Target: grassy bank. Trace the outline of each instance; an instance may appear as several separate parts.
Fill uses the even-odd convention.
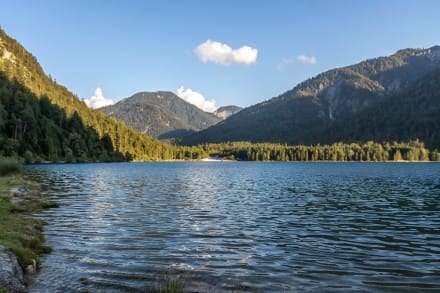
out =
[[[35,183],[24,180],[21,174],[21,163],[17,160],[6,158],[0,158],[0,245],[8,247],[16,254],[20,265],[24,268],[35,263],[39,266],[39,256],[51,250],[44,245],[45,238],[42,232],[43,222],[30,216],[39,210],[53,206],[50,202],[43,198],[39,191],[39,186]]]

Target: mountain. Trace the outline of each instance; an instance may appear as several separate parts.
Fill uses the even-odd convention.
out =
[[[224,120],[225,119],[232,115],[237,113],[242,110],[242,108],[234,105],[227,105],[229,106],[225,106],[218,108],[215,112],[214,110],[213,114],[220,118]]]
[[[121,120],[138,131],[154,137],[165,139],[182,137],[185,134],[204,129],[217,123],[221,120],[214,115],[203,111],[170,92],[160,91],[158,92],[140,92],[113,105],[100,108],[99,110],[111,117]]]
[[[37,60],[26,49],[0,29],[0,155],[17,155],[28,158],[29,160],[38,159],[54,161],[63,160],[69,161],[136,160],[149,160],[168,159],[188,157],[192,158],[200,156],[203,152],[197,149],[177,148],[139,133],[122,122],[106,116],[102,112],[90,109],[72,93],[45,74]]]
[[[419,139],[424,142],[426,146],[432,149],[440,149],[440,69],[436,69],[419,80],[411,86],[400,92],[392,95],[388,98],[346,119],[339,121],[322,131],[319,136],[322,142],[329,143],[340,141],[355,141],[359,142],[374,141],[407,141]]]
[[[407,49],[401,50],[390,56],[367,60],[354,65],[330,70],[299,84],[291,90],[279,96],[247,108],[212,127],[186,137],[182,140],[182,144],[198,144],[208,142],[246,141],[257,142],[272,142],[294,144],[301,144],[320,143],[323,130],[376,104],[387,99],[392,95],[406,88],[425,75],[440,67],[440,47],[436,46],[428,49]]]

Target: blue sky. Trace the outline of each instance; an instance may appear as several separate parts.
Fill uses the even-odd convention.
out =
[[[101,88],[104,96],[117,101],[140,91],[179,90],[188,99],[203,98],[215,101],[217,106],[232,104],[248,106],[278,95],[290,89],[300,82],[326,70],[351,64],[373,57],[388,55],[402,48],[425,48],[440,44],[440,0],[399,1],[386,0],[380,1],[244,1],[134,1],[60,0],[8,1],[0,0],[0,25],[7,33],[25,46],[39,61],[46,72],[81,98],[91,98],[97,87]],[[205,51],[200,52],[195,49],[203,43]],[[244,46],[250,50],[238,50]]]

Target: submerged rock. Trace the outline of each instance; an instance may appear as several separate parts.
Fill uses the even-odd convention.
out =
[[[23,273],[22,269],[19,265],[16,257],[12,251],[5,247],[0,245],[0,288],[4,288],[9,292],[26,292],[26,289],[23,284]]]

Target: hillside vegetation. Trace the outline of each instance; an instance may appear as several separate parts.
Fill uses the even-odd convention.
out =
[[[420,139],[431,149],[440,149],[440,69],[438,69],[427,75],[405,90],[390,96],[377,104],[364,110],[359,113],[348,118],[335,123],[325,130],[318,136],[322,142],[330,143],[338,141],[357,141],[364,142],[369,140],[380,141],[394,141],[398,140],[405,141]]]
[[[0,152],[6,155],[18,154],[30,160],[39,159],[53,161],[63,160],[68,161],[161,160],[190,158],[203,156],[202,151],[194,148],[177,148],[142,134],[127,126],[122,122],[106,116],[99,111],[90,109],[72,93],[45,74],[36,59],[15,40],[6,35],[4,31],[0,29]]]
[[[362,144],[353,143],[349,144],[339,143],[320,145],[297,145],[293,146],[268,143],[235,142],[219,144],[207,144],[203,145],[204,150],[212,156],[224,159],[246,161],[300,161],[304,162],[311,161],[315,162],[320,161],[359,162],[414,161],[440,161],[440,152],[436,151],[430,151],[418,140],[405,143],[391,142],[393,143],[378,143],[371,141],[366,142]]]
[[[383,148],[379,160],[395,160],[399,152],[403,160],[436,160],[440,143],[440,47],[401,50],[391,56],[372,59],[354,65],[328,71],[304,82],[278,97],[242,110],[238,108],[224,109],[237,112],[228,118],[211,127],[183,138],[182,143],[196,147],[170,145],[139,132],[122,122],[90,108],[64,87],[45,74],[36,59],[17,42],[0,29],[0,156],[21,156],[28,162],[51,161],[81,162],[94,161],[201,159],[213,152],[243,160],[294,160],[298,155],[299,150],[307,149],[308,156],[300,155],[306,160],[374,160],[371,155],[362,154],[356,155],[358,149]],[[169,92],[140,93],[102,111],[124,120],[140,131],[166,138],[175,138],[189,131],[195,131],[216,123],[220,118],[200,110]],[[243,147],[242,143],[214,145],[205,143],[235,142],[248,141]],[[320,149],[325,154],[323,158],[311,154]],[[336,150],[344,149],[344,155],[329,155]],[[394,141],[408,141],[398,144]],[[219,145],[226,149],[219,150]],[[425,146],[433,152],[426,151]]]
[[[98,109],[109,116],[125,122],[128,125],[140,132],[157,138],[164,139],[179,138],[190,133],[201,130],[218,123],[221,119],[211,113],[204,112],[195,106],[187,102],[170,92],[159,91],[161,92],[140,92],[113,105]]]
[[[436,46],[429,49],[409,49],[401,50],[390,56],[372,59],[353,65],[328,71],[301,83],[289,91],[277,97],[247,108],[214,126],[186,137],[182,140],[182,144],[193,145],[203,143],[215,143],[233,141],[270,142],[293,144],[313,144],[338,141],[339,136],[323,136],[325,130],[336,125],[346,125],[353,122],[353,118],[365,111],[385,101],[415,84],[415,82],[440,67],[440,47]],[[423,131],[412,132],[411,128],[407,135],[401,138],[396,134],[396,139],[401,140],[409,138],[414,139],[428,140],[429,147],[440,147],[430,138],[438,129],[432,124],[425,124]],[[400,99],[393,98],[395,104],[393,115],[411,123],[414,116],[408,116],[404,109],[408,109],[412,98],[417,99],[417,93],[413,91],[413,96]],[[354,142],[353,138],[362,141],[386,138],[388,135],[369,136],[360,131],[357,137],[344,136],[349,140],[343,142]],[[427,98],[432,99],[427,103],[438,105],[438,94],[426,94]],[[419,111],[420,116],[417,120],[422,120],[426,117],[424,111]],[[376,123],[376,129],[379,133],[382,126]],[[429,115],[440,116],[439,111],[434,114],[431,110]],[[391,114],[384,112],[374,117]],[[382,120],[387,120],[388,116],[383,116]]]

